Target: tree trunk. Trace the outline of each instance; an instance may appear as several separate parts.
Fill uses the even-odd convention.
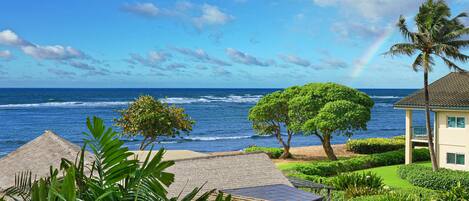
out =
[[[323,137],[322,142],[323,148],[329,160],[337,160],[337,158],[331,145],[331,135],[329,134],[324,134]]]
[[[439,168],[438,167],[434,146],[432,132],[432,128],[430,120],[430,113],[428,85],[428,62],[424,62],[426,63],[424,69],[424,84],[425,102],[425,106],[426,124],[428,140],[428,148],[430,152],[430,156],[432,164],[432,168],[434,172],[435,171]]]
[[[290,152],[290,147],[292,135],[293,135],[291,131],[287,130],[288,136],[287,141],[285,144],[282,139],[282,144],[284,148],[284,152],[282,154],[279,158],[284,159],[293,157],[292,156]],[[281,140],[281,135],[280,138]]]
[[[292,154],[291,156],[290,150],[290,146],[284,146],[284,150],[282,154],[279,158],[284,159],[291,158]]]
[[[280,143],[283,147],[284,150],[282,154],[279,158],[286,159],[291,157],[290,150],[291,133],[288,130],[288,137],[287,142],[286,144],[281,135],[280,124],[278,124],[278,130],[276,132],[276,137]]]

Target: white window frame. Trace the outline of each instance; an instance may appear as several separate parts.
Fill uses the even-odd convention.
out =
[[[466,162],[466,160],[465,153],[457,152],[446,152],[446,164],[451,165],[461,166],[465,166]],[[455,158],[455,163],[448,163],[447,156],[449,154],[454,154]],[[457,161],[457,155],[463,155],[464,157],[464,164],[458,164]]]
[[[446,120],[446,124],[447,128],[454,129],[465,129],[466,127],[466,117],[464,116],[447,116]],[[455,127],[450,127],[449,123],[448,122],[449,118],[455,118]],[[458,119],[460,118],[464,119],[464,127],[460,128],[462,127],[458,127]]]

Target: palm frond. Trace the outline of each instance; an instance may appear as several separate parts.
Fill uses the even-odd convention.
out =
[[[414,71],[418,71],[419,69],[419,68],[423,67],[423,55],[421,52],[416,58],[413,63],[412,66],[412,67]]]
[[[399,55],[405,55],[410,56],[414,54],[416,52],[417,48],[414,44],[408,43],[399,43],[392,46],[391,47],[389,51],[384,54],[394,56]]]
[[[399,30],[406,40],[412,41],[413,43],[415,35],[415,34],[408,29],[405,17],[401,15],[398,21],[397,26],[399,29]]]
[[[453,69],[459,72],[466,72],[466,70],[464,70],[464,69],[460,67],[449,59],[441,55],[437,55],[438,57],[442,59],[447,66],[451,69]]]

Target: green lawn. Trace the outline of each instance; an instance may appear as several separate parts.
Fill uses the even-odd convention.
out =
[[[401,165],[393,165],[391,166],[387,166],[368,169],[356,171],[359,172],[366,172],[370,171],[375,173],[379,176],[383,178],[383,182],[388,186],[395,188],[408,189],[415,188],[415,186],[414,186],[407,181],[400,178],[397,174],[397,168]],[[431,163],[429,162],[421,162],[422,165],[431,167]]]

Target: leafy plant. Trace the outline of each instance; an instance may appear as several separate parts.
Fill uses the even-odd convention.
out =
[[[404,150],[397,150],[399,151],[394,151],[364,156],[360,156],[352,158],[335,161],[331,161],[317,162],[297,164],[294,168],[294,170],[300,173],[307,175],[329,176],[333,176],[341,173],[348,172],[376,167],[391,165],[404,164],[405,154]],[[427,149],[416,149],[413,153],[414,161],[425,161],[429,160],[429,154]]]
[[[346,146],[347,150],[354,152],[354,153],[365,154],[381,153],[391,151],[402,149],[405,147],[405,140],[403,139],[397,138],[399,139],[393,138],[369,138],[365,139],[359,139],[351,140],[347,141]]]
[[[460,71],[465,71],[457,65],[454,61],[465,62],[469,61],[469,56],[464,54],[459,50],[469,46],[469,41],[465,37],[469,32],[469,28],[464,25],[460,18],[467,17],[467,13],[461,13],[452,18],[450,9],[446,3],[442,0],[428,0],[420,6],[419,11],[414,20],[418,31],[409,30],[404,16],[400,16],[397,26],[407,42],[394,44],[387,53],[389,55],[403,55],[410,56],[417,55],[412,65],[414,71],[423,70],[424,82],[424,103],[428,141],[428,147],[430,151],[432,166],[434,172],[438,168],[436,155],[434,149],[432,131],[432,127],[430,119],[430,102],[428,86],[428,75],[435,64],[435,58],[439,58],[445,63],[448,68]]]
[[[115,119],[116,125],[122,128],[124,136],[132,137],[135,136],[140,135],[144,138],[140,145],[140,149],[143,150],[152,143],[158,140],[160,136],[174,137],[180,134],[181,132],[188,133],[192,130],[192,126],[194,123],[184,111],[184,109],[161,102],[149,95],[145,95],[138,98],[125,109],[120,111],[121,118]]]
[[[345,190],[345,197],[351,198],[366,195],[371,195],[380,193],[384,186],[382,178],[371,172],[366,172],[362,173],[351,173],[341,174],[335,177],[332,181],[334,187],[339,190]]]
[[[467,188],[468,187],[463,187],[461,184],[461,182],[458,182],[457,185],[453,186],[449,191],[444,193],[440,196],[439,200],[444,201],[465,201],[469,200],[469,192]]]
[[[280,157],[283,154],[284,150],[280,148],[268,147],[251,146],[249,147],[244,149],[244,152],[248,152],[246,153],[253,152],[261,152],[265,153],[271,158],[276,159]]]
[[[435,190],[441,190],[448,191],[450,190],[459,183],[467,190],[469,190],[469,172],[452,170],[446,169],[440,169],[436,171],[432,171],[432,168],[424,166],[417,164],[408,165],[400,166],[397,171],[398,175],[403,179],[407,180],[412,184],[416,186],[427,188]]]
[[[48,200],[52,201],[59,200],[69,201],[76,200],[94,201],[96,200],[107,201],[134,200],[168,200],[172,201],[181,200],[185,201],[194,200],[204,201],[216,190],[207,191],[197,198],[201,188],[196,188],[190,193],[182,197],[168,198],[166,189],[174,180],[174,174],[164,171],[175,163],[172,161],[161,161],[165,151],[161,148],[156,155],[151,158],[151,150],[141,165],[139,161],[133,153],[123,146],[123,142],[117,138],[118,133],[109,128],[105,127],[102,119],[94,117],[92,122],[88,117],[87,121],[88,133],[84,133],[86,137],[84,145],[75,162],[70,161],[62,158],[61,169],[64,175],[63,177],[58,177],[59,171],[51,167],[51,175],[47,178],[42,178],[37,181],[33,181],[31,173],[21,173],[16,176],[15,185],[5,190],[3,199],[7,198],[36,201]],[[88,147],[93,152],[92,161],[85,161],[85,151]],[[230,200],[231,196],[224,197],[220,192],[217,201]]]

